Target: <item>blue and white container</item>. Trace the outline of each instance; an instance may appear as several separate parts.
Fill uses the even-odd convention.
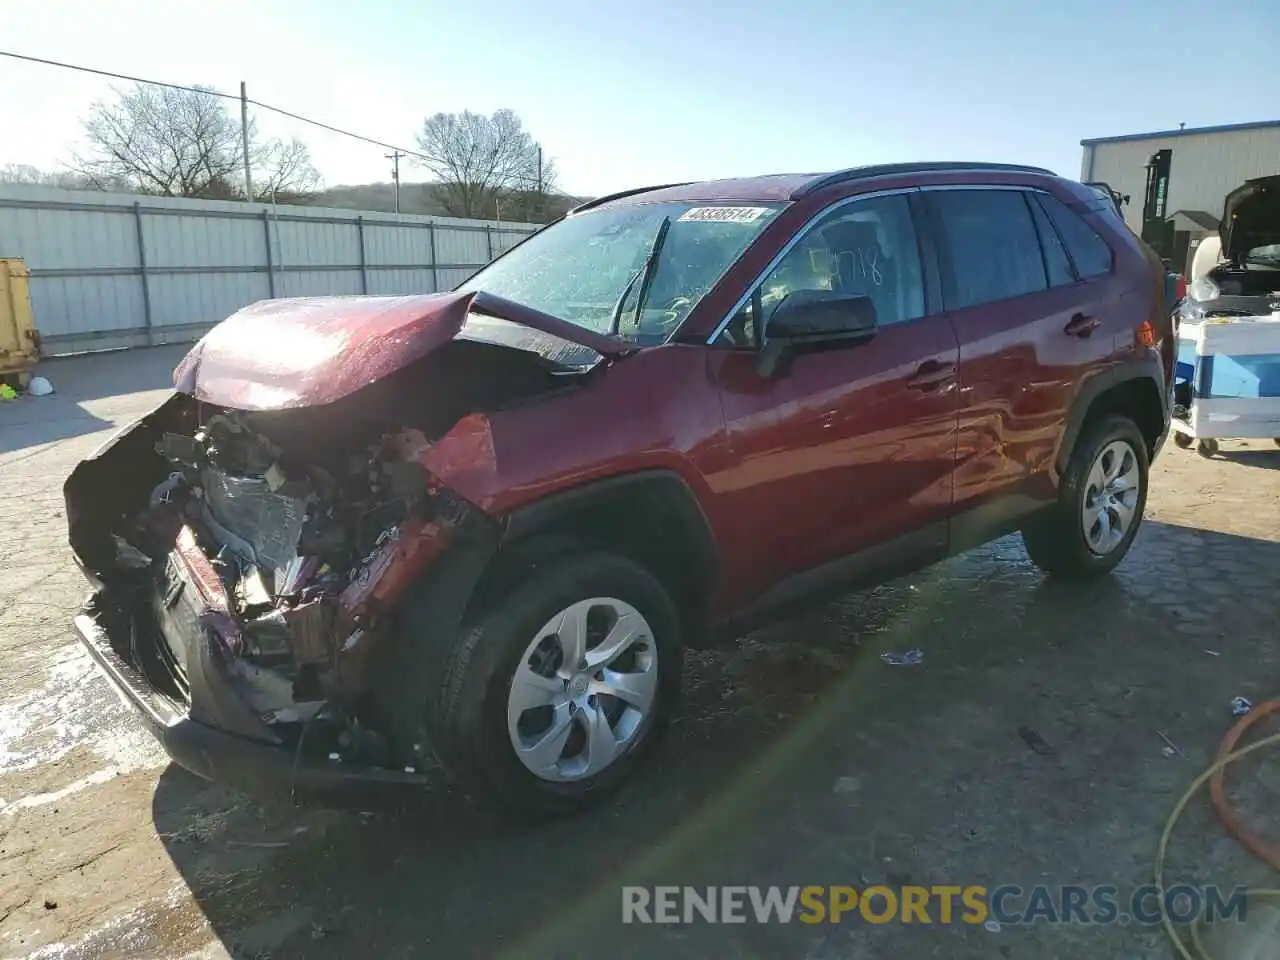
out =
[[[1179,330],[1178,377],[1191,383],[1191,403],[1186,420],[1174,419],[1172,429],[1195,440],[1224,438],[1245,439],[1280,439],[1280,312],[1264,317],[1211,318],[1197,323],[1184,323]]]

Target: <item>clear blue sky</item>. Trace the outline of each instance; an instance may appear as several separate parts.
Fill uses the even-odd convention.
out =
[[[54,0],[7,10],[0,48],[232,91],[245,79],[253,97],[409,147],[423,116],[438,110],[513,108],[556,160],[565,190],[590,195],[644,183],[910,159],[964,158],[1032,162],[1078,176],[1081,137],[1280,118],[1280,0],[1244,0],[1211,6],[1182,0],[968,1],[757,0],[696,3],[623,3],[606,0],[484,0],[414,3],[379,0],[224,0],[213,7],[189,8],[164,0],[106,4],[96,0]],[[110,91],[105,81],[0,60],[0,162],[54,166],[73,146],[88,103]],[[307,139],[328,184],[388,179],[384,152],[263,115],[265,132]]]

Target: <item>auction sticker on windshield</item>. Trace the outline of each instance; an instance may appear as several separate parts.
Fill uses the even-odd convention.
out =
[[[679,217],[679,221],[704,221],[738,223],[752,223],[771,210],[770,208],[760,207],[741,207],[714,206],[691,208]]]

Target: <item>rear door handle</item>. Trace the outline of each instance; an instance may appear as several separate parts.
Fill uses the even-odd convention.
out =
[[[956,377],[956,364],[934,360],[928,360],[921,364],[914,375],[906,381],[908,388],[929,392],[936,390]]]
[[[1064,327],[1064,332],[1069,335],[1084,338],[1089,337],[1095,329],[1101,326],[1102,322],[1099,318],[1081,313],[1076,313]]]

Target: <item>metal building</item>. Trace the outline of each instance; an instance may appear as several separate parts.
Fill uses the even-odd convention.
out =
[[[1081,181],[1107,183],[1116,192],[1131,199],[1122,207],[1127,224],[1136,232],[1147,236],[1151,229],[1143,221],[1149,166],[1160,151],[1169,150],[1167,178],[1158,195],[1154,218],[1170,222],[1179,239],[1169,259],[1178,267],[1192,255],[1200,239],[1216,230],[1226,193],[1254,177],[1280,174],[1280,120],[1181,129],[1082,140]]]

